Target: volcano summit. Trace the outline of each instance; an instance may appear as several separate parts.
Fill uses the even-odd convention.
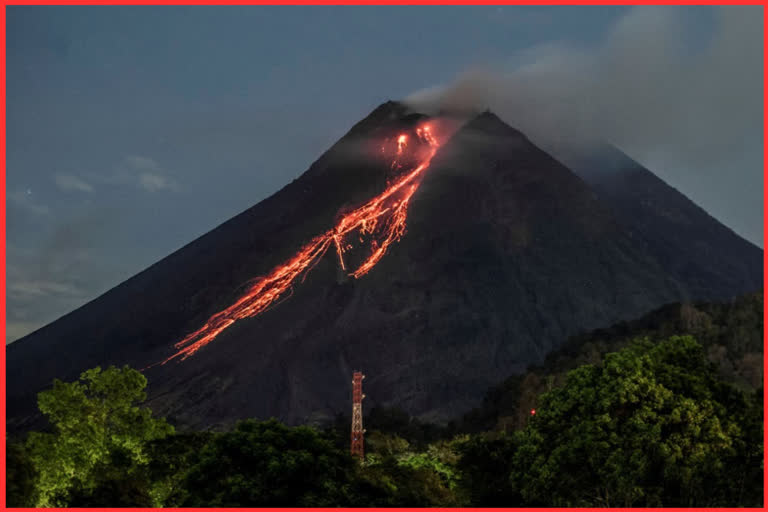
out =
[[[573,334],[639,316],[665,303],[697,299],[724,299],[762,287],[762,252],[720,224],[651,173],[611,148],[603,154],[574,159],[575,173],[489,111],[463,122],[411,112],[402,103],[386,102],[361,121],[299,177],[283,189],[89,303],[7,347],[8,430],[26,429],[34,420],[35,394],[57,378],[73,380],[84,369],[112,364],[146,368],[150,407],[176,424],[199,428],[228,424],[240,418],[275,416],[292,423],[327,419],[347,409],[352,368],[365,368],[370,403],[397,406],[425,419],[446,420],[474,406],[488,387],[536,362]]]

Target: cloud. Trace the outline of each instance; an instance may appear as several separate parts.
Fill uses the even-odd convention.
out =
[[[418,91],[405,100],[421,110],[457,109],[479,111],[488,107],[534,138],[547,142],[555,138],[578,142],[594,139],[604,139],[645,152],[658,149],[659,141],[668,141],[691,161],[706,162],[712,159],[727,160],[728,155],[738,154],[745,147],[744,133],[753,130],[755,138],[762,139],[762,10],[748,7],[725,7],[717,9],[715,35],[697,52],[686,44],[686,27],[680,9],[659,7],[638,7],[632,9],[614,25],[601,45],[591,49],[556,43],[543,44],[511,55],[504,71],[478,68],[464,72],[451,84]]]
[[[536,144],[564,160],[570,150],[601,140],[613,143],[731,227],[754,242],[762,244],[763,64],[763,12],[760,6],[732,6],[712,8],[714,26],[709,38],[695,37],[686,22],[685,7],[633,7],[614,24],[600,43],[591,48],[559,43],[544,44],[510,54],[499,67],[467,69],[449,84],[418,91],[405,100],[419,111],[453,110],[479,112],[488,107],[510,124],[526,133]]]
[[[31,189],[22,190],[20,189],[8,193],[7,198],[10,204],[27,213],[30,213],[34,215],[47,215],[49,212],[49,208],[45,205],[37,202]]]
[[[154,160],[147,157],[132,155],[125,158],[125,164],[131,172],[131,180],[144,190],[152,193],[167,190],[174,190],[177,188],[176,183],[167,176],[167,172]]]
[[[30,281],[21,280],[17,281],[9,282],[7,290],[9,297],[18,298],[30,298],[44,296],[55,295],[74,296],[81,297],[80,290],[68,283],[53,281],[34,280]]]
[[[6,344],[14,341],[54,320],[59,316],[83,304],[89,297],[89,290],[79,282],[76,275],[60,274],[53,272],[41,264],[40,258],[36,251],[24,250],[8,245],[7,281]]]
[[[77,176],[65,174],[56,174],[54,178],[56,185],[62,190],[66,191],[93,192],[94,187]]]
[[[105,211],[97,215],[90,212],[82,217],[67,220],[58,225],[40,243],[8,243],[6,249],[6,292],[7,302],[6,319],[7,325],[6,344],[13,341],[73,310],[105,290],[109,282],[105,273],[108,263],[93,256],[98,250],[99,240],[103,240],[115,223]]]
[[[163,191],[173,191],[179,188],[177,182],[170,176],[170,172],[164,168],[155,160],[149,157],[137,155],[129,155],[120,160],[111,172],[104,175],[94,175],[93,179],[111,186],[132,186],[151,193]]]
[[[143,170],[160,171],[161,169],[160,165],[156,161],[152,159],[147,157],[137,156],[134,155],[126,157],[126,162],[131,166],[136,169]]]
[[[176,184],[169,172],[157,161],[146,156],[130,155],[117,160],[114,166],[103,173],[56,174],[49,184],[52,191],[64,191],[90,195],[74,204],[61,194],[56,196],[61,203],[52,203],[51,212],[56,205],[56,216],[47,215],[49,210],[30,189],[11,190],[8,194],[8,207],[15,233],[13,245],[8,244],[6,256],[7,266],[6,296],[7,300],[6,322],[7,328],[6,343],[11,342],[79,307],[130,275],[125,269],[136,270],[129,262],[136,257],[130,245],[118,261],[111,257],[116,251],[112,244],[126,242],[119,234],[123,228],[135,226],[126,221],[126,206],[117,199],[124,197],[135,205],[135,199],[147,193],[157,193],[176,189]]]
[[[150,192],[156,192],[162,190],[174,189],[172,185],[163,175],[148,173],[141,173],[139,176],[139,183],[141,187]]]

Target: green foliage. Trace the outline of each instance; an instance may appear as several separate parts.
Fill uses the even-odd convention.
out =
[[[7,443],[6,462],[6,502],[8,507],[33,507],[36,500],[36,493],[35,484],[36,472],[27,452],[23,444],[12,442]]]
[[[103,371],[98,367],[84,372],[78,382],[66,383],[56,380],[52,389],[38,393],[38,406],[53,427],[52,433],[30,432],[25,444],[29,459],[36,472],[35,485],[36,492],[35,505],[41,507],[56,506],[97,505],[101,496],[109,505],[128,504],[152,504],[141,481],[140,471],[150,462],[145,447],[147,442],[165,437],[173,432],[173,428],[162,419],[153,418],[149,409],[138,407],[138,403],[145,400],[146,379],[141,373],[126,366],[122,369],[111,367]]]
[[[398,461],[399,465],[416,469],[427,469],[439,476],[447,487],[452,490],[456,488],[459,476],[455,466],[459,459],[459,457],[455,450],[455,445],[458,441],[450,442],[443,441],[430,445],[425,452],[409,452],[398,457]]]
[[[309,427],[288,427],[274,419],[262,422],[248,420],[240,422],[232,432],[218,433],[201,450],[199,462],[192,467],[186,477],[184,485],[188,494],[183,506],[241,507],[246,506],[301,506],[324,507],[346,504],[354,461],[348,453],[335,448],[331,442]]]
[[[512,462],[517,449],[517,444],[513,435],[505,433],[485,433],[470,436],[456,447],[460,456],[457,466],[460,477],[460,486],[469,503],[478,507],[505,507],[514,506],[523,502],[522,498],[512,485],[509,476],[512,469]]]
[[[395,457],[409,451],[411,443],[395,434],[386,433],[376,430],[366,433],[365,440],[366,452],[368,456],[375,455],[379,457]]]
[[[211,432],[185,432],[147,443],[147,452],[151,462],[146,471],[148,480],[151,484],[149,491],[153,504],[165,507],[180,507],[188,498],[189,493],[186,486],[186,479],[191,469],[200,462],[201,451],[217,435]]]
[[[397,408],[373,408],[366,417],[366,460],[361,462],[349,456],[349,418],[341,415],[322,434],[309,427],[289,427],[275,420],[240,422],[232,431],[175,433],[172,427],[139,405],[145,398],[146,378],[130,368],[85,371],[76,383],[55,382],[52,389],[39,394],[39,407],[52,426],[49,432],[31,432],[24,441],[7,444],[7,499],[9,506],[167,506],[241,507],[246,506],[382,507],[517,506],[761,506],[763,490],[762,296],[754,295],[723,305],[669,305],[641,319],[581,336],[549,356],[543,365],[512,377],[490,391],[480,407],[445,427],[422,423]]]
[[[761,412],[735,388],[718,380],[700,345],[689,337],[673,337],[656,345],[644,339],[619,352],[606,355],[602,366],[586,365],[568,373],[565,385],[541,396],[537,412],[526,429],[515,436],[516,447],[510,474],[512,486],[528,505],[567,506],[717,506],[749,503],[758,506],[762,501],[762,493],[755,492],[761,485],[754,468],[762,449],[762,432],[753,427],[750,433],[745,432],[744,424],[753,424]],[[734,477],[741,481],[740,489],[733,489]],[[754,471],[744,471],[747,465]]]
[[[572,337],[559,349],[549,353],[541,366],[529,368],[525,374],[512,376],[490,390],[479,407],[464,415],[458,423],[456,431],[474,433],[490,430],[520,430],[527,422],[530,409],[537,407],[538,397],[556,386],[563,385],[567,372],[585,364],[600,364],[605,354],[618,351],[628,346],[634,339],[645,337],[655,341],[661,341],[675,335],[691,335],[703,346],[707,359],[716,364],[718,374],[725,380],[750,393],[763,385],[763,295],[760,291],[723,304],[673,304],[665,306],[637,320],[619,323],[611,327]]]
[[[428,446],[422,451],[415,451],[416,447],[398,435],[375,430],[366,434],[366,458],[364,463],[358,466],[355,477],[355,486],[352,498],[352,506],[400,507],[411,506],[455,506],[461,503],[454,491],[458,477],[454,467],[458,459],[453,442],[439,442]]]
[[[351,496],[351,506],[362,507],[424,507],[461,505],[456,495],[446,484],[445,479],[428,464],[412,464],[391,456],[378,456],[372,458],[358,468],[356,473],[353,492]]]

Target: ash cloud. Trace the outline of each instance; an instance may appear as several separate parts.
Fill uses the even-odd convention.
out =
[[[479,68],[464,72],[451,84],[418,91],[405,100],[413,108],[425,111],[481,111],[488,107],[546,149],[583,147],[587,143],[602,140],[611,142],[677,187],[741,234],[762,245],[762,198],[763,68],[762,64],[763,18],[762,7],[720,7],[715,10],[712,36],[700,43],[691,44],[683,8],[657,7],[636,7],[616,22],[598,47],[587,49],[556,43],[537,46],[511,56],[508,69],[500,72]]]

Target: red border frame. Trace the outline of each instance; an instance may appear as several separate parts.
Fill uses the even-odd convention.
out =
[[[768,40],[765,34],[766,21],[768,21],[768,11],[763,4],[763,114],[764,118],[763,125],[764,138],[763,161],[763,207],[764,241],[768,231],[766,227],[768,223],[768,210],[766,209],[765,200],[768,190],[765,179],[766,173],[766,144],[768,144],[768,132],[766,132],[766,117],[768,114],[768,105],[766,105],[766,80],[768,80],[768,72],[766,69],[766,49],[768,49]],[[766,460],[765,447],[768,440],[768,435],[765,428],[765,412],[768,401],[765,394],[766,384],[768,384],[768,376],[765,371],[766,365],[765,365],[766,341],[766,334],[768,330],[766,323],[768,319],[765,308],[766,286],[766,272],[768,269],[768,259],[764,250],[764,286],[763,290],[764,310],[764,331],[763,335],[764,339],[764,353],[763,366],[764,380],[763,387],[764,401],[763,418],[764,438],[763,442],[764,458],[763,462],[764,472],[764,477],[763,488],[764,498],[763,509],[768,508],[768,499],[765,492],[766,486],[768,482],[768,473],[766,473]]]
[[[166,0],[162,1],[146,0],[119,0],[115,1],[95,0],[2,0],[0,4],[4,7],[8,5],[39,5],[43,6],[52,5],[106,5],[110,6],[125,5],[199,5],[218,6],[241,5],[299,6],[320,5],[329,5],[333,6],[348,5],[376,6],[393,5],[411,6],[416,5],[438,6],[445,5],[517,5],[540,6],[587,5],[606,5],[610,6],[623,5],[723,5],[732,3],[728,1],[718,2],[710,0],[697,1],[684,1],[658,0],[649,2],[597,0],[588,1],[568,0],[544,0],[528,2],[503,0],[483,0],[478,2],[450,0],[381,0],[370,2],[351,0],[296,0],[284,2],[277,2],[246,0],[230,0],[221,4],[208,0]],[[739,5],[765,5],[766,1],[746,0],[733,3]]]
[[[6,7],[10,5],[165,5],[219,5],[212,1],[200,0],[120,0],[116,1],[94,0],[0,0],[0,28],[3,35],[0,45],[0,61],[2,68],[0,111],[2,122],[0,145],[0,179],[2,183],[0,198],[3,208],[0,214],[0,248],[3,258],[0,268],[0,285],[3,290],[0,303],[4,321],[0,322],[0,335],[5,339],[6,325],[6,181]],[[428,0],[382,0],[374,2],[366,2],[351,0],[333,0],[325,2],[316,0],[296,0],[289,2],[271,2],[247,0],[230,0],[224,5],[465,5],[472,2]],[[768,39],[765,34],[765,28],[768,21],[768,12],[765,8],[767,1],[740,1],[738,5],[763,5],[763,87],[764,141],[763,198],[768,194],[768,187],[765,180],[766,170],[766,147],[768,143],[765,120],[768,115],[768,106],[766,102],[765,85],[768,80],[768,71],[765,66]],[[495,0],[485,0],[474,5],[649,5],[643,2],[629,1],[614,2],[603,0],[582,2],[577,0],[549,0],[530,2]],[[0,456],[0,510],[6,510],[6,433],[3,429]],[[0,382],[2,418],[4,425],[6,417],[6,354],[4,349],[0,356],[0,368],[3,378]],[[720,5],[728,2],[716,2],[709,0],[694,2],[689,1],[679,2],[668,1],[649,2],[654,5]],[[101,509],[87,508],[53,509],[15,508],[14,510],[79,510],[83,511],[104,510],[124,511],[141,510],[155,510],[150,508],[117,508]],[[631,510],[661,511],[666,510],[713,510],[722,511],[751,510],[742,508],[698,508],[694,509],[672,508],[639,508]],[[764,307],[764,391],[768,382],[768,376],[765,371],[766,335],[768,331],[768,316]],[[768,234],[768,211],[764,202],[763,218],[764,241]],[[763,510],[768,509],[768,500],[765,490],[768,479],[764,470],[764,499]],[[286,509],[274,508],[237,508],[231,510],[256,510],[279,511]],[[765,288],[768,259],[764,250],[764,302],[766,297]],[[554,508],[520,508],[516,510],[537,510],[551,512]],[[179,508],[186,511],[208,511],[214,508]],[[464,508],[470,511],[494,511],[499,509],[479,508]],[[766,463],[765,447],[768,436],[764,427],[764,468]],[[595,508],[584,508],[580,510],[625,510],[618,508],[599,509]],[[319,508],[314,510],[331,512],[339,509]],[[384,510],[372,508],[344,509],[347,510]],[[764,393],[764,412],[768,403]],[[418,510],[413,507],[402,510]]]

